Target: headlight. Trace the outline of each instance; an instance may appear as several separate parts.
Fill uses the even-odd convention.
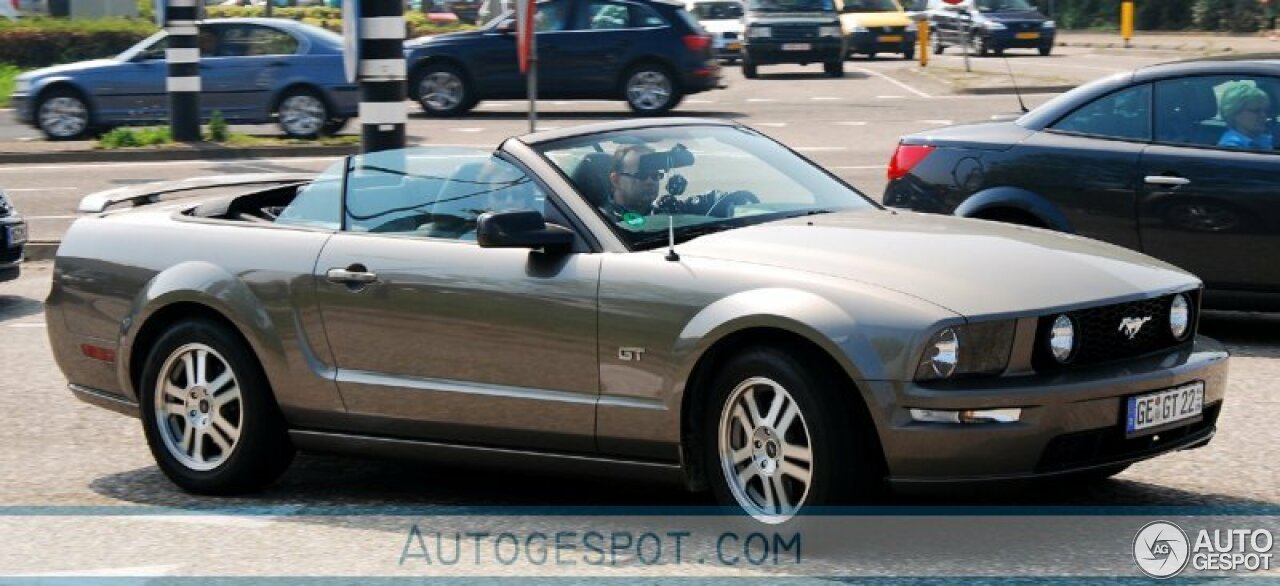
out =
[[[982,24],[988,30],[1004,30],[1008,27],[1000,23],[992,21],[987,21]]]
[[[1189,300],[1185,294],[1177,294],[1172,301],[1169,317],[1170,332],[1176,340],[1181,341],[1185,339],[1190,330],[1190,321],[1191,313]]]
[[[937,332],[929,339],[916,369],[915,381],[939,380],[961,375],[986,374],[999,374],[1007,368],[1013,340],[1016,320],[985,322],[948,327]]]
[[[839,25],[833,25],[831,26],[819,26],[818,33],[819,37],[839,37],[842,33]]]
[[[748,38],[771,38],[771,28],[767,26],[757,26],[755,27],[751,27],[748,31]]]
[[[904,30],[908,32],[915,32],[919,29],[918,28],[917,24],[913,21],[907,25],[906,26]]]
[[[1042,27],[1045,28],[1056,28],[1056,24],[1055,21],[1051,20],[1047,20],[1042,23]]]
[[[1062,314],[1055,319],[1051,327],[1049,339],[1049,344],[1052,355],[1059,363],[1067,363],[1076,351],[1075,324],[1069,316]]]
[[[854,33],[864,33],[869,32],[869,29],[856,23],[851,26],[850,31]]]

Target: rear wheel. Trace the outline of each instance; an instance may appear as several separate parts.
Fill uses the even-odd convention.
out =
[[[758,521],[768,524],[785,524],[804,509],[834,505],[869,494],[883,479],[873,455],[874,433],[861,418],[854,417],[853,388],[831,388],[824,371],[773,348],[759,347],[745,350],[729,362],[715,381],[704,423],[704,455],[713,493],[722,504],[737,507]]]
[[[90,132],[91,111],[83,95],[76,91],[68,88],[57,88],[47,91],[35,108],[37,125],[49,140],[74,140],[87,137]]]
[[[930,40],[931,47],[934,54],[939,55],[943,54],[946,48],[946,45],[942,43],[941,37],[941,33],[935,33]]]
[[[681,92],[678,84],[665,67],[650,62],[633,67],[624,77],[623,88],[624,98],[632,111],[641,115],[655,115],[664,113],[672,109],[681,99]]]
[[[834,77],[836,78],[843,77],[844,73],[844,60],[837,60],[824,63],[824,72],[830,77]]]
[[[315,138],[321,134],[324,127],[330,118],[329,109],[323,98],[314,91],[307,89],[294,89],[282,97],[277,107],[277,114],[278,122],[283,132],[290,138],[309,139]]]
[[[1039,55],[1044,56],[1049,56],[1051,53],[1053,48],[1052,45],[1042,45],[1038,47]]]
[[[911,60],[915,58],[915,49],[913,45],[909,45],[903,48],[903,60]]]
[[[267,381],[250,349],[226,326],[207,320],[191,320],[174,325],[156,341],[146,360],[140,381],[140,413],[148,444],[160,469],[170,480],[187,491],[204,494],[231,494],[257,490],[273,482],[287,467],[295,453]]]

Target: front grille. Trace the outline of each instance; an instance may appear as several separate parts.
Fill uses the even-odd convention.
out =
[[[801,24],[784,24],[782,25],[772,25],[771,36],[773,40],[789,41],[792,40],[809,40],[817,38],[818,28],[816,25]]]
[[[0,264],[4,264],[16,262],[22,258],[22,247],[7,248],[7,242],[5,248],[0,248]]]
[[[738,38],[738,34],[735,32],[722,32],[722,37],[727,40],[734,40]]]
[[[905,32],[905,26],[887,26],[883,27],[877,27],[878,32],[881,32],[887,34],[899,34]]]
[[[1166,450],[1169,445],[1204,434],[1215,425],[1222,405],[1220,401],[1204,407],[1201,420],[1184,426],[1167,430],[1154,434],[1130,438],[1125,437],[1124,424],[1120,422],[1109,427],[1066,434],[1055,437],[1047,444],[1036,467],[1036,472],[1051,472],[1104,464],[1158,454]]]
[[[1181,343],[1173,338],[1168,326],[1168,317],[1174,295],[1079,310],[1066,313],[1073,319],[1076,328],[1077,348],[1073,356],[1067,364],[1060,364],[1052,356],[1049,345],[1049,333],[1058,314],[1044,315],[1038,321],[1035,350],[1033,354],[1033,367],[1038,371],[1051,371],[1069,367],[1090,365],[1130,358],[1174,347],[1193,338],[1199,304],[1199,291],[1187,293],[1190,302],[1192,331]],[[1125,319],[1149,318],[1131,338],[1120,325]]]

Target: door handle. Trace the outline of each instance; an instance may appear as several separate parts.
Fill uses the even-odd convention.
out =
[[[377,277],[376,273],[367,271],[362,265],[353,265],[347,269],[335,268],[329,269],[326,274],[327,279],[332,282],[350,284],[365,284],[377,281]]]
[[[1182,177],[1163,175],[1149,175],[1144,178],[1145,183],[1153,185],[1178,186],[1186,185],[1192,182],[1190,180]]]

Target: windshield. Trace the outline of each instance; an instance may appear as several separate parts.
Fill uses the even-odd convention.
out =
[[[1025,0],[978,0],[977,4],[979,12],[1011,12],[1032,11],[1036,9]]]
[[[541,145],[536,148],[567,176],[579,192],[633,249],[653,248],[667,243],[669,221],[674,225],[677,242],[712,232],[807,214],[831,211],[875,208],[875,204],[844,183],[770,139],[746,128],[715,126],[684,126],[630,130],[598,134]]]
[[[164,50],[167,46],[167,32],[163,31],[159,31],[146,38],[127,49],[115,57],[116,61],[125,62],[133,60],[145,51],[149,52],[147,58],[164,58]],[[152,45],[158,42],[160,43],[153,47]]]
[[[818,12],[835,10],[833,0],[750,0],[750,10],[758,12]]]
[[[893,0],[844,0],[843,6],[846,12],[856,12],[860,13],[873,12],[897,12],[901,10],[897,3]]]
[[[695,4],[692,10],[693,14],[700,20],[711,20],[736,19],[743,16],[743,10],[742,5],[736,2],[705,2]]]

